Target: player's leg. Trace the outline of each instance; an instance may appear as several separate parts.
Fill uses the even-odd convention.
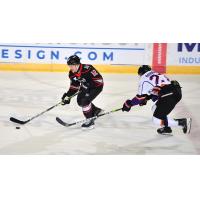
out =
[[[101,109],[95,106],[92,102],[100,93],[102,90],[102,88],[96,88],[98,89],[93,89],[91,90],[87,93],[82,92],[79,94],[77,99],[78,105],[82,107],[83,113],[87,120],[88,119],[93,117],[95,112],[98,113],[96,112],[100,113],[101,111]],[[89,120],[82,124],[82,128],[90,128],[88,129],[94,128],[94,120]]]
[[[161,98],[156,104],[156,108],[154,112],[153,119],[154,123],[158,125],[159,124],[162,126],[161,129],[157,130],[160,134],[161,131],[165,132],[170,131],[169,128],[164,128],[166,127],[170,127],[180,126],[183,130],[184,133],[189,133],[191,128],[191,118],[185,119],[187,118],[179,119],[174,119],[167,117],[169,113],[173,110],[177,103],[181,100],[182,96],[181,93],[177,94],[178,93],[173,93],[175,94],[164,98]]]
[[[91,102],[101,93],[103,88],[95,88],[97,89],[92,89],[90,92],[90,100]],[[95,105],[94,104],[93,102],[92,104],[93,116],[97,116],[104,113],[104,110],[100,108]]]
[[[179,119],[175,119],[178,123],[178,125],[182,127],[183,133],[190,133],[191,126],[192,120],[191,118],[183,118]],[[177,103],[181,100],[182,96],[182,92],[180,87],[178,87],[176,88],[175,86],[174,97],[177,102]]]
[[[157,129],[157,132],[160,133],[170,133],[172,132],[171,125],[169,125],[169,122],[166,116],[165,115],[165,120],[163,116],[161,120],[161,116],[159,119],[157,115],[156,117],[154,116],[153,115],[153,120],[154,124],[159,126],[161,127]]]
[[[82,107],[82,111],[84,116],[85,116],[86,119],[91,118],[93,115],[92,108],[92,104],[88,98],[89,97],[88,93],[82,92],[81,91],[78,95],[77,100],[78,105],[81,107]],[[87,128],[90,129],[94,128],[94,122],[93,120],[89,120],[85,122],[82,126],[83,128]]]
[[[189,133],[190,133],[191,128],[192,120],[191,118],[182,118],[180,119],[175,119],[178,123],[178,125],[182,127],[183,133],[186,133],[184,134]]]
[[[154,124],[158,125],[162,128],[160,128],[156,131],[159,133],[170,133],[172,132],[171,127],[178,126],[178,122],[175,120],[168,117],[167,116],[174,108],[176,104],[176,101],[171,97],[169,96],[165,98],[162,98],[156,103],[154,112],[153,116],[153,120]]]

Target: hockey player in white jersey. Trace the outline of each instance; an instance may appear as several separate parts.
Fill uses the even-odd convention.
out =
[[[169,113],[173,110],[176,105],[182,98],[182,91],[180,85],[177,81],[170,81],[169,78],[162,74],[152,71],[150,66],[146,65],[141,65],[138,70],[138,75],[140,76],[140,80],[139,84],[138,93],[132,100],[128,99],[123,105],[122,111],[129,112],[132,106],[140,105],[141,106],[146,105],[148,100],[152,99],[151,100],[155,102],[155,104],[152,109],[153,111],[153,123],[161,127],[156,131],[160,134],[167,134],[172,132],[171,127],[180,126],[185,134],[190,132],[191,124],[191,118],[173,119],[168,117]]]

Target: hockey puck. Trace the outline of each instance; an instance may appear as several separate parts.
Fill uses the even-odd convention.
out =
[[[16,127],[16,129],[20,129],[20,127]]]

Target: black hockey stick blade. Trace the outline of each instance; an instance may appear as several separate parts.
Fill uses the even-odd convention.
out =
[[[97,117],[98,116],[90,118],[89,119],[85,119],[71,123],[67,123],[62,120],[58,117],[56,117],[56,121],[60,124],[66,127],[71,127],[69,126],[77,125],[83,123],[84,123],[88,120],[93,119],[94,121]]]
[[[70,126],[69,125],[69,124],[65,122],[58,117],[56,117],[56,121],[60,124],[66,127]]]
[[[23,121],[22,121],[12,117],[10,117],[10,121],[14,122],[15,123],[21,124],[21,125],[25,124],[31,120]]]

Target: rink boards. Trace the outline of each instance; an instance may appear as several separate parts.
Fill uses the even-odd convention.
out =
[[[47,72],[64,72],[68,70],[68,67],[64,64],[43,64],[27,63],[23,64],[19,63],[16,64],[0,63],[0,71],[22,71]],[[95,64],[96,69],[103,73],[123,73],[132,74],[130,73],[136,74],[139,66],[133,65],[99,65]],[[166,73],[169,74],[200,74],[200,66],[167,66],[166,69]]]

